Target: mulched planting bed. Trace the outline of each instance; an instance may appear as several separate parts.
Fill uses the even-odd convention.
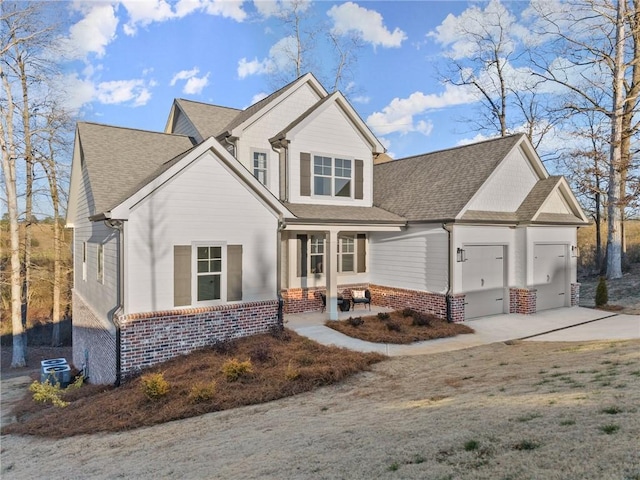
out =
[[[338,321],[327,321],[325,325],[344,334],[354,338],[376,343],[407,344],[415,342],[455,336],[459,334],[475,333],[473,329],[467,325],[447,322],[431,315],[422,314],[410,309],[359,317],[353,316],[346,320]]]
[[[338,382],[353,374],[369,369],[371,365],[388,358],[381,354],[356,352],[336,347],[326,347],[286,329],[267,334],[229,341],[176,358],[144,372],[142,376],[130,380],[120,387],[85,385],[78,389],[65,391],[61,398],[70,404],[63,408],[34,402],[29,392],[15,412],[19,421],[4,428],[2,433],[26,434],[59,438],[82,434],[110,431],[121,431],[248,405],[263,403]],[[162,373],[162,380],[168,383],[163,386],[152,374]],[[157,396],[151,400],[149,392]]]

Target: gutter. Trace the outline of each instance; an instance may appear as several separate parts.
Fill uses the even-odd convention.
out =
[[[282,287],[281,283],[282,275],[282,231],[287,228],[286,221],[284,220],[282,215],[279,215],[276,242],[277,240],[276,261],[276,290],[278,301],[278,325],[281,330],[284,329],[284,321],[283,314],[284,300],[281,295]]]
[[[114,324],[116,331],[116,379],[114,383],[116,387],[120,386],[122,378],[121,343],[121,326],[119,321],[119,317],[124,311],[124,221],[120,220],[105,220],[104,224],[108,227],[117,231],[119,240],[118,245],[118,255],[119,259],[118,266],[118,279],[117,302],[116,308],[109,316],[109,320]]]
[[[453,269],[453,262],[451,254],[452,252],[451,238],[452,229],[451,225],[444,223],[443,222],[442,227],[447,233],[448,239],[447,245],[448,255],[448,273],[447,290],[445,295],[446,303],[446,318],[447,322],[452,323],[453,319],[451,295],[451,289]]]

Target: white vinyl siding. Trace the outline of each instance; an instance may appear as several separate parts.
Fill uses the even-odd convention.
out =
[[[195,139],[198,144],[204,140],[195,128],[187,116],[182,113],[179,109],[176,109],[176,118],[174,118],[173,131],[172,133],[184,135],[189,136]]]
[[[74,290],[79,294],[107,328],[112,327],[111,323],[108,319],[108,313],[114,310],[117,306],[118,279],[117,275],[118,261],[117,255],[118,249],[118,236],[115,230],[107,227],[102,221],[94,222],[89,221],[88,217],[95,213],[92,209],[93,201],[90,195],[91,189],[88,185],[86,171],[82,170],[82,180],[79,184],[75,218],[72,219],[74,226]],[[102,283],[98,282],[97,267],[98,262],[97,255],[97,244],[102,245],[103,253],[103,268]],[[83,245],[86,245],[86,269],[83,273]]]
[[[382,285],[438,293],[445,293],[448,285],[448,250],[447,246],[448,238],[447,233],[440,226],[436,227],[410,227],[403,233],[372,233],[370,244],[370,274],[372,283]]]
[[[289,200],[293,203],[307,203],[331,205],[348,205],[371,206],[372,202],[373,161],[371,147],[343,114],[338,106],[334,104],[311,119],[296,131],[289,148],[289,168],[288,172]],[[348,197],[314,195],[310,197],[300,195],[300,156],[301,152],[311,152],[311,167],[313,176],[313,155],[319,155],[334,158],[351,159],[351,178],[350,193]],[[354,182],[355,162],[354,158],[363,160],[363,199],[354,199]],[[330,138],[330,151],[327,143]]]
[[[133,208],[129,216],[127,235],[127,253],[128,263],[126,289],[127,313],[168,310],[174,308],[174,245],[192,245],[196,243],[242,245],[243,266],[242,281],[242,301],[272,300],[276,298],[276,262],[277,218],[254,194],[208,151]]]
[[[245,130],[240,133],[240,138],[237,142],[238,151],[236,157],[249,171],[253,172],[253,149],[260,150],[267,153],[267,162],[270,167],[267,173],[267,180],[266,184],[270,190],[278,198],[280,194],[279,189],[280,185],[279,176],[279,161],[278,154],[272,150],[271,145],[268,140],[282,130],[316,103],[320,97],[310,86],[305,83],[295,91],[288,93],[288,97],[272,107],[253,123],[246,126]]]

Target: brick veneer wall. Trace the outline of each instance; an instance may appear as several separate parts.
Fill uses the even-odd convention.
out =
[[[140,369],[149,367],[222,340],[247,336],[265,332],[278,323],[278,301],[269,301],[159,312],[133,314],[120,317],[119,322],[121,326],[121,370],[123,379],[137,373]]]
[[[580,283],[572,283],[571,286],[571,306],[579,306],[580,292]]]
[[[282,290],[281,294],[284,300],[284,312],[288,314],[299,313],[321,310],[323,305],[320,294],[326,292],[326,287],[310,287],[308,288],[294,288]],[[342,295],[345,299],[351,300],[351,289],[365,289],[369,288],[369,284],[347,284],[337,286],[338,293]]]
[[[510,288],[509,294],[510,296],[510,313],[528,314],[532,314],[536,313],[537,303],[537,289],[517,288]]]
[[[73,296],[72,342],[73,346],[73,365],[79,369],[83,368],[86,354],[87,365],[86,372],[89,376],[88,381],[97,384],[110,384],[116,381],[116,343],[115,326],[111,331],[98,318],[83,299],[74,291]]]

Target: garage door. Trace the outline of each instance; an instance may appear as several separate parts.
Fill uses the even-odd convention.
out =
[[[504,268],[504,246],[484,245],[464,246],[466,259],[462,266],[462,285],[465,296],[465,319],[504,313],[504,281],[505,277]]]
[[[534,281],[534,286],[537,290],[536,307],[537,311],[562,307],[566,305],[566,278],[567,269],[566,246],[561,244],[534,244],[534,261],[533,265]]]

